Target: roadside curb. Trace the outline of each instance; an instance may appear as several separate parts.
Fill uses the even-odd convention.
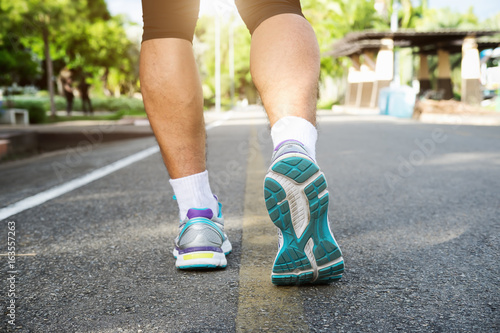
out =
[[[154,136],[150,126],[143,126],[123,125],[116,122],[111,123],[103,123],[96,125],[64,126],[59,125],[49,126],[18,127],[0,130],[0,139],[3,147],[0,151],[0,162],[14,160],[39,154],[53,151],[99,144],[107,142]]]

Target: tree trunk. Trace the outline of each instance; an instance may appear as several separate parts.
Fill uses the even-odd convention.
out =
[[[52,118],[55,118],[56,115],[56,111],[54,99],[54,95],[53,74],[53,65],[50,53],[49,36],[48,27],[45,26],[42,31],[43,37],[45,57],[46,61],[47,81],[49,92],[50,99],[51,115]]]

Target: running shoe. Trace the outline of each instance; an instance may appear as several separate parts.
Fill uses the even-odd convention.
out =
[[[226,255],[232,251],[231,244],[223,230],[224,226],[224,220],[221,211],[222,206],[219,202],[219,211],[217,216],[214,215],[211,209],[189,209],[186,218],[180,226],[179,234],[175,241],[173,254],[176,259],[176,266],[180,269],[198,269],[223,268],[227,266]]]
[[[303,145],[299,141],[289,140],[280,144],[274,151],[271,165],[268,170],[264,183],[264,192],[266,205],[270,218],[278,228],[279,239],[278,250],[272,270],[272,283],[276,285],[323,284],[341,279],[344,268],[344,263],[340,249],[331,230],[328,215],[329,194],[325,177],[314,160],[307,153]]]

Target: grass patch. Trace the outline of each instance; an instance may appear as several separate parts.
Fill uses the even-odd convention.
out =
[[[331,110],[333,106],[339,104],[338,101],[328,100],[319,100],[317,104],[317,109],[320,110]]]
[[[118,111],[112,114],[101,115],[85,116],[56,116],[55,118],[49,117],[47,117],[46,123],[53,123],[71,121],[77,121],[88,120],[93,121],[114,120],[118,120],[122,118],[123,116],[123,112]]]
[[[30,123],[34,124],[45,123],[51,123],[61,121],[86,120],[117,120],[124,116],[146,116],[142,100],[134,98],[124,97],[96,97],[91,99],[93,109],[96,111],[94,116],[76,116],[70,117],[58,116],[55,120],[50,117],[46,117],[46,111],[50,109],[50,98],[42,93],[42,96],[23,95],[9,96],[5,102],[5,107],[12,108],[26,109],[29,111]],[[54,101],[57,110],[66,110],[66,101],[64,97],[60,96],[55,96]],[[73,111],[82,111],[81,98],[75,98],[73,102]],[[111,115],[99,115],[99,111],[116,111]]]
[[[45,123],[47,118],[45,110],[42,104],[36,101],[30,100],[19,100],[14,103],[10,102],[11,103],[7,102],[5,107],[8,108],[24,109],[28,111],[29,121],[30,124],[38,124]]]
[[[117,98],[111,97],[104,98],[92,98],[92,105],[94,110],[108,111],[131,110],[144,110],[143,100],[138,99],[134,98],[122,97]]]
[[[146,114],[144,110],[120,110],[110,114],[100,115],[100,114],[77,116],[56,116],[55,119],[51,117],[47,117],[46,123],[53,123],[71,121],[87,121],[85,120],[95,121],[119,120],[125,116],[142,116],[146,117]]]
[[[144,109],[145,108],[140,109],[124,110],[122,110],[118,111],[123,113],[123,116],[142,116],[146,117],[147,115]]]
[[[91,99],[93,109],[97,111],[108,111],[131,110],[144,110],[144,106],[142,100],[134,98],[124,97],[95,97]],[[10,96],[6,99],[15,105],[21,103],[29,102],[41,104],[46,110],[50,110],[50,100],[48,96],[16,95],[18,96]],[[64,97],[60,96],[55,96],[54,101],[57,110],[66,110],[66,101]],[[81,99],[75,97],[73,101],[73,110],[78,111],[82,111]]]

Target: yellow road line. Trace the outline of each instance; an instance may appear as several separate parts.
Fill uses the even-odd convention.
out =
[[[250,147],[255,150],[249,154],[247,164],[247,172],[244,207],[241,263],[239,276],[239,294],[238,311],[236,321],[236,332],[247,332],[276,331],[281,329],[285,332],[308,332],[309,328],[306,322],[303,310],[303,301],[297,287],[277,287],[272,285],[270,276],[272,266],[277,249],[277,233],[276,228],[270,220],[266,210],[263,195],[263,182],[266,171],[263,157],[258,145],[256,129],[253,125],[250,142]]]

